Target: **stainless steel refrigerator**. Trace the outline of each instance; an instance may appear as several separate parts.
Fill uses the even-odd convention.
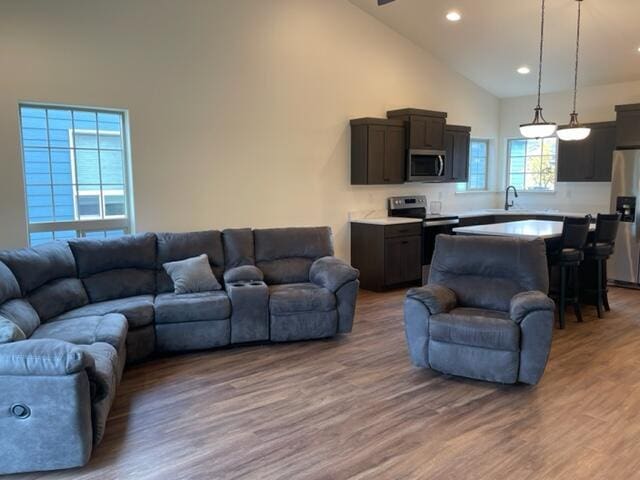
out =
[[[640,150],[616,150],[613,157],[612,170],[611,201],[611,211],[621,213],[621,219],[615,247],[615,252],[609,261],[608,268],[608,274],[609,280],[615,283],[632,287],[640,288],[640,213],[637,209],[640,196]]]

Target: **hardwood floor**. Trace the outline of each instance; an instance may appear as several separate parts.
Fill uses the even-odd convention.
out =
[[[353,334],[333,340],[236,348],[155,360],[126,371],[107,425],[105,438],[86,468],[54,473],[25,475],[14,478],[133,479],[299,479],[625,479],[640,477],[640,291],[611,289],[611,312],[598,321],[593,307],[584,307],[584,323],[578,324],[568,310],[566,331],[556,329],[548,368],[538,387],[504,386],[450,377],[409,365],[402,324],[403,291],[380,294],[361,292]]]

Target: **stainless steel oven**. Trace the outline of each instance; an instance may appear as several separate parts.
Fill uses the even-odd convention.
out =
[[[409,149],[407,155],[407,182],[414,182],[442,181],[444,177],[446,156],[445,151],[439,150],[425,150]]]

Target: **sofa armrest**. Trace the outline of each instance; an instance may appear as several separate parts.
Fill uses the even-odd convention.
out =
[[[62,341],[50,339],[35,339],[14,342],[0,346],[0,375],[21,376],[55,376],[70,375],[86,370],[93,373],[95,366],[93,358],[75,345]]]
[[[516,294],[511,300],[510,307],[510,316],[513,321],[519,324],[531,313],[538,311],[549,311],[553,312],[555,308],[554,302],[546,295],[540,291],[527,291]]]
[[[347,283],[358,279],[359,275],[359,271],[340,259],[332,256],[326,256],[316,260],[311,266],[309,276],[311,282],[327,289],[334,293]]]
[[[225,284],[236,282],[245,281],[261,281],[264,279],[264,275],[262,271],[258,268],[252,265],[241,266],[232,268],[226,271],[223,276]]]
[[[406,297],[419,301],[426,307],[431,315],[448,312],[457,306],[457,298],[454,292],[450,288],[435,284],[429,284],[424,286],[410,289],[407,293]]]

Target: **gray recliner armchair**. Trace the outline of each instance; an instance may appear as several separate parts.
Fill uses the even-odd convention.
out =
[[[548,277],[545,244],[541,239],[530,241],[511,238],[438,235],[428,285],[408,290],[404,305],[405,332],[412,363],[417,366],[426,367],[449,374],[502,383],[517,383],[537,384],[544,372],[550,348],[554,319],[554,302],[548,298]]]

